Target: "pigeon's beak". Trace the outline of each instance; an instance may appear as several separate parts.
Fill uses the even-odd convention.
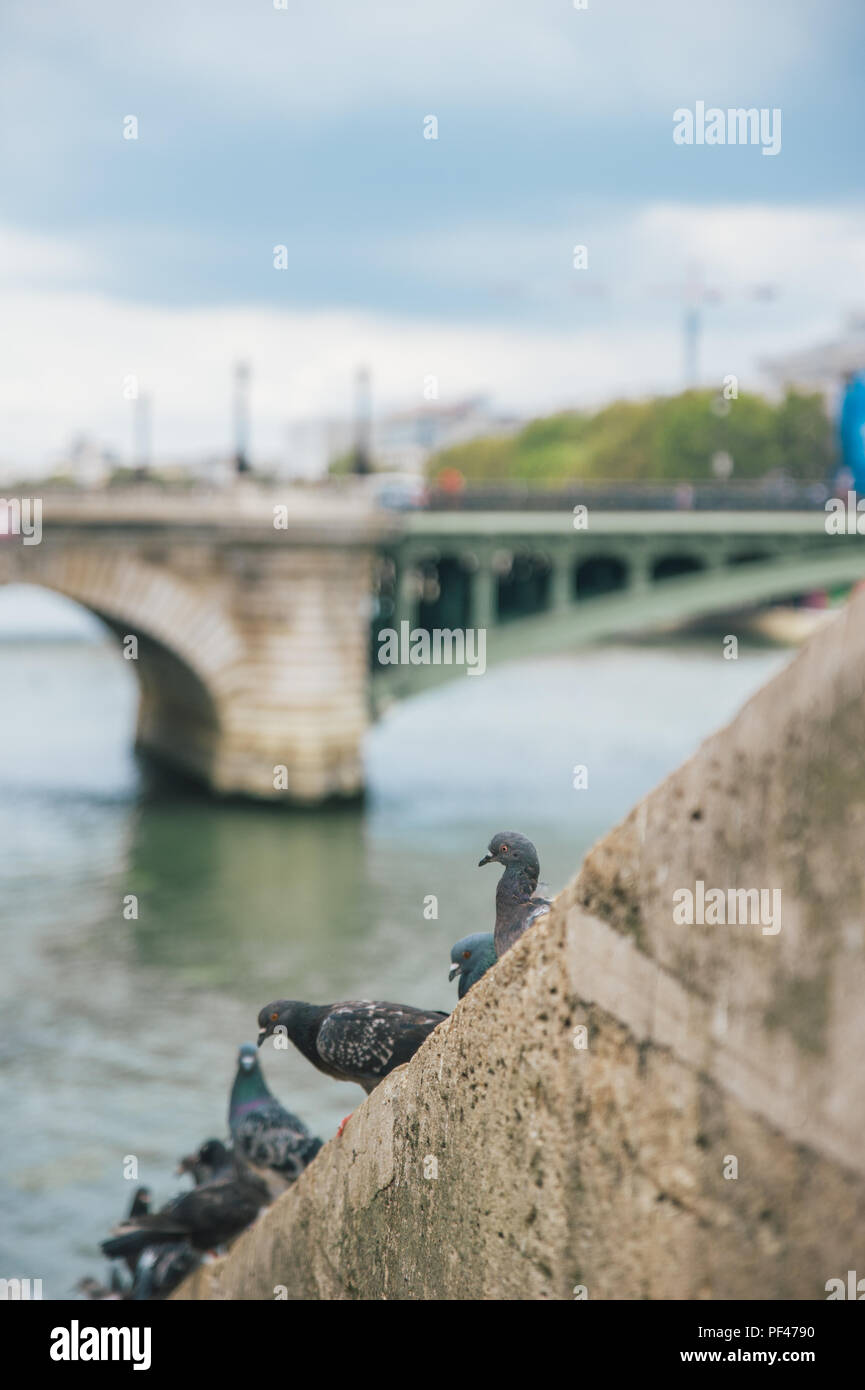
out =
[[[492,853],[487,853],[478,863],[478,867],[483,866],[490,862],[493,862],[495,857]]]
[[[453,964],[450,970],[448,978],[449,982],[462,973],[463,967],[461,964]]]
[[[259,1029],[257,1046],[260,1048],[268,1035],[268,1030],[264,1027]]]

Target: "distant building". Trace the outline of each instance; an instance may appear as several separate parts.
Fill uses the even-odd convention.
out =
[[[406,410],[376,417],[372,424],[372,456],[375,470],[420,476],[427,460],[433,453],[484,435],[510,433],[521,426],[522,420],[492,411],[484,397],[476,396],[451,404],[432,402]],[[330,419],[297,421],[288,428],[286,474],[301,477],[318,477],[324,475],[333,461],[351,452],[354,446],[354,427],[351,419]]]
[[[427,460],[432,454],[486,435],[509,433],[523,423],[515,418],[492,413],[484,396],[477,396],[449,405],[432,403],[387,416],[378,421],[374,429],[374,451],[378,467],[392,471],[421,474]]]
[[[118,460],[112,453],[106,450],[90,437],[82,434],[73,439],[65,456],[58,464],[56,471],[59,475],[68,477],[79,487],[91,489],[104,487],[113,471],[118,465]]]

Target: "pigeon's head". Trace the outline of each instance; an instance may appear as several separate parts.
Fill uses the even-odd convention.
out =
[[[202,1144],[196,1153],[184,1156],[180,1161],[177,1170],[179,1174],[191,1173],[198,1183],[228,1165],[231,1155],[223,1142],[215,1139],[209,1139]]]
[[[494,861],[506,867],[511,866],[528,870],[536,879],[539,872],[539,863],[536,849],[532,842],[518,831],[500,832],[493,836],[489,844],[487,853],[479,862],[479,867]]]
[[[459,941],[452,947],[451,958],[452,965],[448,977],[451,982],[455,977],[470,973],[473,969],[489,951],[491,940],[491,933],[472,933]]]
[[[152,1199],[152,1195],[151,1190],[147,1187],[142,1186],[136,1190],[131,1204],[130,1213],[131,1216],[137,1216],[149,1213],[151,1209]]]
[[[226,1164],[229,1160],[229,1152],[226,1146],[222,1141],[211,1139],[201,1145],[197,1155],[199,1162],[209,1167],[217,1168]]]
[[[295,1001],[287,1000],[277,1000],[267,1005],[259,1011],[258,1020],[259,1029],[258,1040],[258,1048],[262,1045],[267,1038],[275,1033],[278,1027],[288,1028]]]
[[[241,1072],[247,1073],[251,1073],[258,1067],[257,1046],[251,1043],[244,1043],[239,1050],[237,1060],[238,1066]]]

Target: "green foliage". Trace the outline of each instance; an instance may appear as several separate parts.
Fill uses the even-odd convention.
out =
[[[568,412],[534,420],[513,436],[488,436],[442,451],[428,461],[427,476],[434,479],[443,468],[457,468],[471,484],[513,481],[554,486],[577,480],[661,481],[713,479],[712,457],[724,451],[734,459],[734,480],[756,479],[779,469],[799,480],[823,480],[833,458],[833,431],[820,396],[789,393],[778,405],[749,392],[727,402],[711,391],[704,390],[641,401],[616,401],[593,414]]]
[[[834,429],[823,407],[822,398],[818,395],[802,395],[789,391],[782,403],[778,415],[778,436],[785,469],[794,478],[803,480],[824,479],[836,461],[836,442]]]

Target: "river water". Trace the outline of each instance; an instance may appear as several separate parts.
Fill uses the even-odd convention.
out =
[[[82,1273],[103,1273],[97,1242],[124,1209],[134,1184],[123,1179],[123,1159],[137,1157],[140,1177],[162,1201],[176,1191],[175,1161],[209,1135],[223,1135],[236,1046],[255,1037],[257,1010],[275,996],[328,1000],[372,996],[448,1010],[457,993],[447,980],[450,946],[460,935],[491,927],[496,869],[475,867],[493,831],[519,828],[539,845],[543,878],[554,892],[570,877],[588,847],[788,659],[786,651],[741,647],[738,661],[723,660],[720,639],[609,645],[547,661],[490,670],[396,706],[370,733],[367,750],[368,795],[364,805],[314,814],[210,802],[152,774],[130,752],[137,694],[133,668],[91,620],[27,589],[0,591],[0,1075],[0,1276],[41,1278],[46,1298],[65,1298]],[[364,1093],[321,1076],[296,1053],[264,1051],[262,1061],[274,1092],[326,1139]],[[588,789],[572,787],[576,764],[588,768]],[[124,918],[124,898],[138,896],[138,920]],[[423,916],[428,894],[438,899],[438,919]]]

